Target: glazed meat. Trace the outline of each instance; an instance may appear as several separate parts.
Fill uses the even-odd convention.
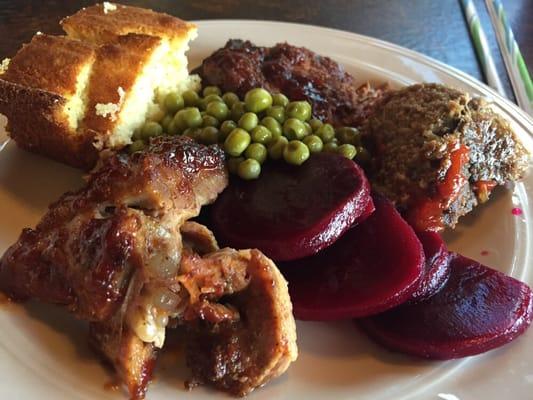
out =
[[[440,230],[447,226],[454,227],[460,217],[468,213],[478,204],[487,201],[493,187],[521,178],[527,166],[528,154],[507,123],[490,109],[482,99],[472,98],[466,93],[437,84],[416,84],[393,93],[379,105],[364,127],[368,143],[373,149],[375,165],[369,175],[373,188],[392,200],[417,230]]]
[[[313,105],[313,113],[320,118],[337,126],[359,126],[388,91],[386,86],[374,88],[367,84],[360,86],[356,85],[355,79],[338,64],[330,58],[321,56],[305,48],[292,46],[286,43],[282,43],[269,48],[256,46],[249,41],[231,40],[205,60],[195,72],[199,73],[204,85],[217,85],[224,91],[233,91],[242,97],[250,88],[263,87],[273,92],[281,92],[293,100],[307,100]]]
[[[54,203],[35,229],[25,229],[16,243],[7,250],[0,262],[0,289],[14,299],[32,299],[65,306],[79,318],[90,321],[90,343],[113,367],[126,386],[132,399],[143,398],[152,373],[158,350],[164,345],[166,326],[185,326],[198,332],[199,338],[191,338],[191,347],[196,348],[199,342],[211,350],[203,352],[202,370],[192,363],[193,381],[212,383],[235,394],[244,394],[283,372],[296,357],[295,328],[287,286],[274,264],[258,251],[219,250],[213,234],[205,227],[188,219],[198,215],[202,205],[212,202],[228,183],[223,153],[218,146],[202,146],[185,137],[160,137],[152,140],[147,148],[134,154],[116,154],[109,157],[90,175],[86,186],[77,192],[67,193]],[[202,375],[203,368],[219,369],[218,352],[228,353],[239,350],[239,356],[228,360],[227,369],[240,371],[226,376],[224,386]],[[236,339],[228,338],[228,334],[247,342],[235,350],[230,346]],[[226,334],[227,344],[219,338],[220,326]],[[249,310],[266,307],[260,317]],[[218,342],[216,348],[209,347],[210,340]],[[200,336],[208,330],[211,336]],[[244,358],[248,363],[243,369]]]
[[[105,159],[100,167],[90,175],[87,185],[79,191],[63,195],[49,210],[35,229],[25,229],[16,243],[7,250],[0,263],[0,288],[11,297],[22,300],[29,298],[65,306],[78,317],[92,323],[91,333],[93,345],[109,359],[127,386],[133,399],[142,397],[151,374],[155,347],[161,347],[164,340],[165,326],[173,310],[161,308],[154,314],[151,305],[154,297],[173,297],[172,292],[180,289],[175,280],[180,265],[182,246],[180,228],[186,220],[197,215],[202,205],[213,201],[228,183],[222,151],[217,146],[205,147],[185,138],[158,138],[145,150],[132,155],[118,154]]]
[[[194,322],[187,325],[187,346],[186,351],[187,363],[192,370],[194,379],[188,384],[209,383],[232,394],[242,396],[247,394],[257,387],[282,374],[297,357],[296,336],[296,329],[286,281],[272,261],[257,250],[240,250],[224,249],[201,257],[196,256],[184,257],[182,267],[184,277],[179,279],[188,289],[194,284],[189,292],[194,299],[194,293],[209,293],[205,298],[224,296],[224,305],[217,304],[214,312],[210,309],[207,318],[195,318]],[[204,282],[204,286],[198,287],[198,282]],[[236,317],[230,319],[232,311]]]

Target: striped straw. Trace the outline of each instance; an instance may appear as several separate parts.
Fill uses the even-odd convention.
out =
[[[511,80],[512,86],[516,96],[519,106],[528,113],[533,116],[533,84],[526,65],[514,37],[501,3],[497,0],[486,0],[487,5],[493,26],[494,26],[499,46],[502,52],[506,68]]]
[[[460,0],[467,20],[470,32],[478,58],[481,64],[485,76],[489,85],[499,93],[505,97],[506,97],[505,91],[496,69],[488,44],[486,36],[481,26],[477,11],[472,0]]]

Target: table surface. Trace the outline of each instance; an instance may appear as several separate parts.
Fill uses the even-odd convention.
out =
[[[420,52],[459,69],[484,82],[484,77],[471,41],[459,0],[246,0],[145,0],[131,1],[123,0],[124,4],[136,5],[170,13],[186,20],[213,19],[262,19],[304,23],[330,27],[367,35],[392,42]],[[49,1],[15,0],[0,0],[0,58],[12,56],[23,43],[28,42],[36,31],[56,34],[61,32],[58,22],[63,16],[70,15],[83,6],[91,5],[95,1],[55,0]],[[533,66],[533,0],[502,0],[506,12],[525,60],[531,72]],[[504,83],[508,96],[513,97],[510,85],[485,5],[483,0],[474,0],[481,21],[488,38],[498,71]]]

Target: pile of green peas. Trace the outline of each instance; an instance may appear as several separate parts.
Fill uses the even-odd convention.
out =
[[[294,165],[301,165],[314,153],[325,151],[338,153],[349,159],[355,159],[361,163],[369,159],[369,153],[362,145],[360,132],[354,127],[343,127],[335,129],[332,125],[313,118],[311,105],[306,101],[290,101],[285,95],[278,93],[272,94],[262,88],[254,88],[247,92],[243,101],[233,92],[223,93],[217,86],[208,86],[203,89],[202,95],[189,89],[181,94],[171,93],[148,115],[148,119],[140,129],[134,133],[133,142],[129,148],[130,152],[140,151],[151,137],[162,135],[185,135],[203,144],[221,144],[228,157],[228,170],[246,180],[257,179],[261,172],[261,166],[267,159],[281,160]]]

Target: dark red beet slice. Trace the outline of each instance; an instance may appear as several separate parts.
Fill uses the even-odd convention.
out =
[[[374,340],[393,350],[422,357],[436,359],[450,359],[478,354],[506,344],[524,332],[531,322],[533,311],[533,296],[530,288],[523,283],[460,255],[452,255],[450,276],[444,287],[437,294],[422,302],[411,305],[404,305],[379,315],[359,320],[360,327]]]
[[[353,225],[354,226],[361,223],[365,220],[375,211],[375,206],[371,196],[369,196],[369,200],[364,210],[361,214],[355,221]]]
[[[422,247],[413,230],[402,218],[391,203],[384,199],[374,197],[375,211],[366,221],[351,229],[330,247],[314,256],[282,264],[282,270],[289,283],[289,289],[295,316],[300,319],[309,320],[327,320],[360,317],[375,314],[391,308],[406,301],[417,287],[424,268],[424,256]]]
[[[369,185],[362,169],[353,162],[336,154],[328,153],[314,154],[303,166],[296,167],[283,163],[269,163],[262,172],[260,179],[251,182],[235,179],[219,197],[212,208],[212,225],[217,237],[222,244],[237,248],[258,248],[275,261],[292,260],[311,255],[328,246],[336,240],[365,212],[371,199]]]
[[[417,302],[429,298],[442,288],[449,276],[450,268],[449,257],[450,257],[445,244],[441,237],[438,233],[430,231],[418,232],[417,236],[423,246],[425,257],[425,267],[423,276],[420,281],[419,286],[412,295],[410,302]]]

